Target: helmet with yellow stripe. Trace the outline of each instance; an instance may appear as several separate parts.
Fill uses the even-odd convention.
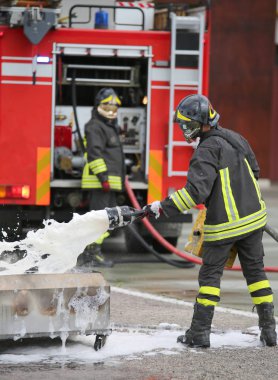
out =
[[[102,88],[98,93],[96,96],[95,101],[95,105],[97,108],[98,113],[102,116],[108,119],[115,119],[117,116],[118,107],[121,106],[121,101],[115,91],[111,88]]]
[[[220,116],[212,107],[207,97],[197,94],[186,96],[180,103],[177,108],[175,113],[174,122],[178,123],[182,130],[186,140],[190,142],[193,139],[199,136],[202,131],[203,126],[207,125],[213,128],[216,127]]]

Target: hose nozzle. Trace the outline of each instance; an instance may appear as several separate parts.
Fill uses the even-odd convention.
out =
[[[106,211],[108,215],[109,223],[109,230],[113,230],[114,228],[123,227],[132,223],[136,220],[142,218],[146,215],[144,210],[138,210],[128,206],[116,206],[118,207],[109,208],[105,208]]]

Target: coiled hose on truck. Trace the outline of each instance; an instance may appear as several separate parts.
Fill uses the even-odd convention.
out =
[[[191,256],[179,250],[162,237],[159,233],[151,224],[145,217],[142,222],[153,237],[170,252],[192,263],[200,265],[202,264],[202,260],[201,260],[196,257]],[[126,177],[125,183],[125,187],[128,195],[133,207],[139,210],[142,210],[129,183],[128,179]],[[272,228],[270,226],[266,225],[264,229],[274,240],[278,242],[278,235],[276,231]],[[278,272],[278,266],[272,267],[264,267],[265,272]],[[238,271],[242,271],[241,266],[236,265],[231,268],[224,268],[227,270]]]
[[[76,70],[74,69],[73,68],[71,85],[72,95],[72,102],[74,117],[76,129],[73,133],[77,133],[79,145],[78,149],[79,148],[83,154],[86,152],[86,151],[82,137],[79,124],[77,113],[76,86],[76,81],[75,83],[76,77]]]

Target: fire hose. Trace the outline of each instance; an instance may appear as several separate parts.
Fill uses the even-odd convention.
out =
[[[165,239],[161,235],[151,224],[148,219],[144,218],[142,222],[146,228],[155,239],[170,252],[186,260],[195,264],[202,265],[202,260],[191,256],[179,250]],[[126,177],[125,183],[125,187],[128,195],[133,207],[136,209],[141,210],[141,208],[129,183],[128,179]],[[266,225],[264,229],[274,240],[278,242],[278,236],[277,232],[273,230],[270,226]],[[278,272],[278,266],[271,267],[269,266],[264,268],[265,272]],[[227,270],[238,271],[242,270],[241,266],[236,265],[231,268],[224,268]]]
[[[167,258],[159,253],[151,246],[146,242],[142,236],[138,233],[133,225],[128,225],[127,227],[129,230],[134,236],[144,247],[146,249],[156,257],[159,261],[164,262],[175,267],[186,269],[184,268],[191,268],[196,266],[193,262],[178,260],[174,260]],[[116,263],[122,263],[122,261],[116,261]],[[142,261],[143,260],[138,261],[141,263]],[[157,261],[158,260],[154,261],[157,262]]]

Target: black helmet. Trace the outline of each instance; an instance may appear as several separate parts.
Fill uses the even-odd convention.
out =
[[[97,106],[101,104],[114,104],[120,106],[121,104],[121,102],[115,91],[111,88],[102,88],[97,94],[95,98],[95,106]]]
[[[102,116],[108,119],[113,120],[111,119],[116,119],[117,115],[118,108],[121,104],[121,102],[119,98],[115,92],[112,88],[104,88],[100,90],[96,96],[95,101],[95,105],[97,108],[97,112]]]
[[[203,125],[208,125],[212,127],[216,126],[220,117],[220,116],[212,107],[207,97],[202,95],[196,94],[194,95],[190,95],[184,98],[179,104],[176,110],[175,115],[174,122],[178,122],[184,134],[186,140],[190,140],[199,136]]]

